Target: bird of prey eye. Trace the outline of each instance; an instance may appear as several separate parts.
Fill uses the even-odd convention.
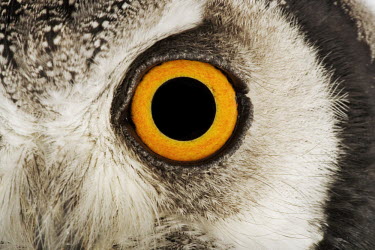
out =
[[[0,0],[0,249],[60,250],[185,249],[318,249],[375,249],[375,5],[373,0]]]

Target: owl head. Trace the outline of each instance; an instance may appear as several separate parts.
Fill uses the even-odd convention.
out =
[[[375,249],[375,129],[375,21],[372,2],[344,0],[330,1],[282,0],[84,0],[0,1],[0,249]]]

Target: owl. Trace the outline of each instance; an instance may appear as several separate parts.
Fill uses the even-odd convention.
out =
[[[375,249],[375,2],[360,0],[0,0],[0,249],[276,249]]]

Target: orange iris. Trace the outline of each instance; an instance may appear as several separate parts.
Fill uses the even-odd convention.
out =
[[[179,60],[166,62],[151,69],[143,78],[137,87],[131,105],[131,116],[134,123],[136,132],[143,142],[155,153],[168,159],[178,161],[189,162],[201,160],[211,156],[221,149],[231,136],[236,126],[238,113],[237,109],[236,94],[232,86],[225,75],[219,70],[210,64],[197,61]],[[208,130],[198,137],[190,140],[182,140],[174,139],[161,132],[154,120],[152,108],[154,96],[161,86],[169,81],[180,78],[189,78],[198,81],[209,89],[215,101],[215,112],[213,121]],[[178,88],[178,81],[176,81],[177,86]]]

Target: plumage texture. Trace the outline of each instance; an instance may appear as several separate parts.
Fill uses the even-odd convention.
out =
[[[373,249],[375,245],[374,139],[375,103],[374,24],[368,20],[374,17],[358,1],[176,0],[151,1],[141,0],[89,0],[33,1],[1,0],[0,5],[0,249],[193,249],[197,248],[220,249]],[[132,74],[134,65],[177,59],[199,60],[222,66],[245,83],[252,106],[252,121],[241,142],[229,153],[211,164],[182,167],[156,161],[145,151],[134,146],[113,118],[123,99],[132,98],[122,93],[123,79]]]

